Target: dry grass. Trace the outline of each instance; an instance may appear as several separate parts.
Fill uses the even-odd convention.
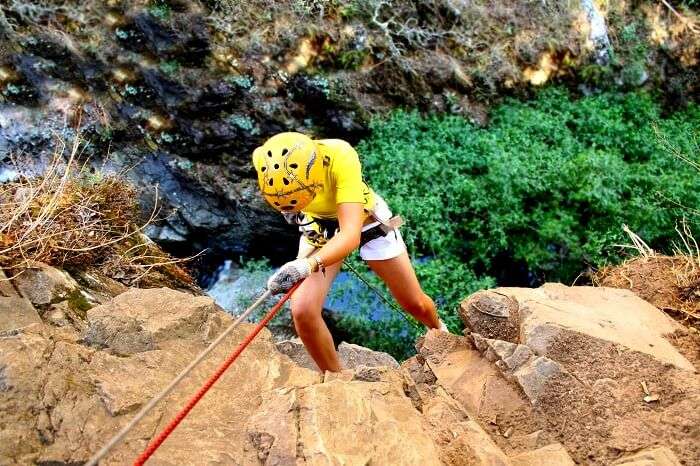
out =
[[[660,255],[656,253],[637,235],[625,227],[626,231],[630,237],[633,244],[626,247],[637,250],[639,255],[619,265],[606,267],[593,274],[592,280],[595,285],[629,289],[683,324],[700,329],[700,249],[684,219],[677,228],[682,242],[676,246],[675,256]]]
[[[130,285],[148,286],[156,275],[160,285],[171,280],[180,285],[192,285],[192,277],[178,265],[184,260],[170,257],[143,234],[143,229],[156,218],[155,210],[145,222],[139,223],[140,216],[135,189],[119,175],[106,175],[90,170],[85,162],[79,163],[82,141],[78,137],[68,149],[64,142],[59,140],[52,159],[41,176],[36,177],[21,175],[14,181],[2,185],[0,192],[0,266],[15,275],[28,268],[33,260],[61,267],[86,268],[97,267],[106,275]],[[16,171],[20,173],[19,162],[15,161]]]

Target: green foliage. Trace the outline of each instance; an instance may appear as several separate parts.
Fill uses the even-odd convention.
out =
[[[574,100],[564,89],[552,88],[542,91],[536,100],[529,102],[508,101],[493,111],[489,128],[477,128],[459,116],[422,116],[416,112],[396,111],[389,119],[374,121],[372,136],[358,145],[367,181],[387,199],[393,210],[407,217],[406,237],[411,255],[432,258],[416,267],[427,291],[441,302],[445,318],[454,323],[457,302],[476,287],[493,284],[492,276],[509,277],[502,264],[514,268],[521,266],[539,279],[571,281],[588,265],[596,265],[619,259],[620,251],[612,245],[626,242],[620,226],[625,223],[658,250],[668,248],[675,235],[673,222],[680,216],[675,204],[700,205],[700,180],[692,169],[666,153],[658,142],[651,124],[656,122],[660,132],[675,143],[683,146],[700,122],[700,108],[694,106],[664,119],[656,102],[646,93],[632,93],[625,95],[606,94]]]
[[[162,61],[159,65],[160,70],[165,74],[172,77],[179,71],[181,66],[177,60],[165,60],[167,61]]]
[[[172,9],[170,5],[164,0],[153,0],[149,2],[148,11],[152,16],[159,20],[163,22],[167,21],[171,18],[172,14]]]

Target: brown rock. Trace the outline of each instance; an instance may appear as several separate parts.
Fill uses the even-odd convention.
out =
[[[398,368],[399,364],[392,356],[386,353],[372,350],[361,346],[344,342],[341,342],[338,348],[338,355],[344,368],[356,368],[360,366],[369,367],[380,367],[382,366],[394,368]]]
[[[30,267],[15,277],[12,281],[15,286],[23,296],[30,300],[34,305],[41,306],[56,302],[66,298],[68,294],[78,289],[78,283],[65,272],[61,270],[39,262],[32,262]]]
[[[614,465],[637,466],[680,466],[681,464],[674,453],[668,447],[654,447],[656,448],[651,448],[613,462]]]
[[[461,303],[459,313],[467,329],[480,334],[488,338],[503,340],[517,343],[519,331],[519,309],[518,302],[507,295],[495,290],[489,290],[475,293]]]
[[[28,299],[17,296],[11,297],[0,297],[0,333],[15,330],[36,323],[41,323],[41,319],[34,307]]]
[[[565,333],[569,334],[574,332],[593,338],[607,341],[649,355],[662,362],[672,364],[679,368],[692,371],[695,369],[664,336],[679,330],[681,326],[656,308],[627,290],[608,288],[584,287],[569,287],[559,284],[546,284],[538,289],[512,288],[501,288],[499,292],[508,295],[519,303],[522,316],[520,326],[520,343],[527,345],[533,351],[539,355],[547,356],[550,346]]]
[[[120,354],[131,354],[156,349],[159,342],[181,336],[206,335],[207,331],[207,322],[219,309],[211,298],[193,295],[165,288],[159,289],[129,290],[106,303],[89,310],[87,314],[88,328],[85,334],[85,341],[93,345],[109,348]]]
[[[529,413],[530,409],[517,391],[500,373],[493,363],[484,358],[471,344],[467,345],[468,339],[436,331],[429,331],[426,335],[422,353],[426,355],[427,364],[439,383],[476,418],[489,421],[499,416],[513,416],[517,413]],[[452,344],[446,342],[451,340]]]
[[[0,339],[0,364],[1,370],[0,413],[4,423],[0,433],[0,463],[81,463],[97,450],[154,394],[160,391],[207,343],[197,331],[188,336],[178,331],[162,333],[158,343],[163,349],[119,357],[81,345],[64,330],[36,324],[13,336]],[[304,377],[299,371],[306,371],[308,383],[319,382],[317,373],[293,366],[274,351],[270,333],[264,330],[238,361],[211,390],[153,458],[153,464],[194,464],[239,461],[243,464],[255,464],[256,459],[246,433],[242,427],[258,406],[261,394],[279,387],[280,383],[298,384]],[[167,403],[161,403],[102,464],[123,464],[132,462],[151,436],[164,425],[223,360],[236,342],[241,340],[252,327],[244,324],[175,390]]]
[[[398,362],[390,355],[384,352],[374,351],[364,347],[344,342],[341,342],[337,349],[339,358],[344,369],[354,369],[361,366],[368,367],[378,367],[383,366],[395,368],[399,367]],[[277,350],[286,355],[297,364],[303,367],[311,369],[317,369],[316,365],[299,338],[281,341],[276,344]]]
[[[307,465],[322,464],[343,464],[354,465],[377,464],[413,465],[420,466],[439,465],[438,452],[420,417],[400,388],[385,383],[349,382],[334,381],[305,388],[299,395],[299,436],[302,447],[300,452]]]
[[[17,297],[20,295],[17,291],[13,286],[11,282],[6,275],[4,271],[0,268],[0,297]]]
[[[510,458],[513,466],[540,466],[544,465],[551,466],[575,466],[575,464],[564,447],[558,443],[554,443],[533,451],[522,453]]]
[[[422,465],[439,465],[438,453],[418,413],[403,394],[400,388],[384,382],[371,383],[334,381],[295,390],[276,390],[266,393],[257,414],[250,419],[247,428],[248,434],[257,452],[258,458],[266,465],[304,464],[309,465],[336,464],[359,465],[371,464]]]

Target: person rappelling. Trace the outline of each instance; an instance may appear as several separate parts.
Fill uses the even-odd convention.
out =
[[[402,221],[400,217],[393,217],[385,201],[364,182],[358,154],[350,144],[340,139],[313,140],[304,134],[293,132],[285,132],[273,136],[253,152],[253,161],[262,195],[272,207],[283,214],[288,223],[298,226],[301,233],[297,258],[285,264],[268,279],[268,290],[275,294],[286,292],[297,282],[304,280],[291,296],[291,312],[295,328],[310,355],[322,371],[341,371],[341,365],[331,334],[322,317],[322,307],[334,279],[340,270],[344,259],[359,247],[360,256],[387,285],[391,293],[403,309],[427,327],[447,330],[437,313],[435,303],[421,288],[398,229]]]

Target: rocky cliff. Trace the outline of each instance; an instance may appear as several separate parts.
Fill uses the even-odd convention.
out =
[[[462,115],[483,123],[490,104],[506,95],[528,95],[534,86],[558,80],[586,93],[607,85],[619,90],[645,86],[661,89],[674,106],[698,96],[698,42],[692,9],[670,10],[658,2],[607,2],[603,8],[588,0],[563,3],[498,1],[481,2],[377,0],[359,2],[301,1],[157,0],[29,2],[14,0],[0,4],[0,180],[17,174],[9,160],[10,154],[29,154],[25,162],[38,172],[50,154],[56,134],[70,140],[77,129],[92,143],[85,151],[97,166],[116,171],[127,170],[132,181],[139,186],[146,212],[154,201],[156,183],[164,219],[148,235],[182,255],[208,248],[221,255],[289,252],[293,237],[256,195],[249,153],[265,138],[284,129],[356,141],[368,132],[369,117],[400,106]]]
[[[316,372],[302,348],[294,341],[276,344],[265,330],[221,379],[150,460],[149,464],[323,465],[539,465],[604,464],[687,465],[700,463],[700,379],[698,373],[700,338],[627,290],[549,284],[537,289],[502,288],[476,293],[463,301],[460,313],[467,327],[464,337],[431,330],[416,345],[418,354],[399,365],[388,356],[343,343],[340,349],[347,370],[337,374]],[[232,320],[208,298],[169,289],[114,289],[97,300],[95,290],[81,293],[93,306],[59,320],[57,312],[72,308],[70,277],[54,275],[41,286],[28,286],[27,281],[2,282],[0,308],[0,464],[80,464],[96,451]],[[131,462],[251,327],[245,323],[136,428],[102,464],[125,464]]]

